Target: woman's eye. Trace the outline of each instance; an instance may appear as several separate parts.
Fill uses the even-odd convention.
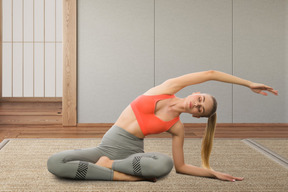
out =
[[[198,110],[199,113],[202,113],[203,112],[203,108],[201,107],[199,107]]]

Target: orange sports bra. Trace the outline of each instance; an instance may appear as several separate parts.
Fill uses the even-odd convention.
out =
[[[166,99],[173,98],[176,96],[174,95],[142,95],[138,97],[130,104],[133,111],[135,115],[139,125],[144,135],[154,134],[161,133],[167,131],[178,121],[179,121],[179,116],[169,121],[164,121],[159,118],[155,115],[155,109],[157,101]]]

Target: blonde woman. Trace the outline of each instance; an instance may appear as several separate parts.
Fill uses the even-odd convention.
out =
[[[244,178],[234,176],[216,171],[210,168],[209,161],[217,118],[216,113],[217,103],[214,97],[208,94],[194,93],[184,98],[179,98],[174,95],[185,87],[206,82],[211,80],[241,85],[249,88],[256,93],[267,95],[266,91],[270,92],[277,95],[277,91],[270,87],[265,85],[248,81],[222,72],[209,70],[201,72],[193,73],[170,79],[159,85],[150,89],[142,95],[137,98],[123,111],[118,119],[115,123],[104,136],[99,146],[93,148],[77,150],[71,150],[58,153],[50,157],[47,163],[48,169],[50,172],[59,177],[75,179],[106,180],[136,181],[143,180],[153,181],[169,174],[174,165],[177,173],[185,174],[193,176],[211,177],[226,181],[240,181]],[[202,157],[202,168],[191,165],[185,163],[183,150],[184,136],[184,127],[179,118],[181,113],[188,113],[197,118],[204,117],[208,118],[207,125],[202,142],[201,159]],[[168,131],[172,136],[172,145],[173,161],[169,156],[159,153],[144,153],[143,141],[146,135],[159,133]]]

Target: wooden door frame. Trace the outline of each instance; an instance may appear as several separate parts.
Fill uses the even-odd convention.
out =
[[[62,121],[63,126],[77,126],[77,0],[63,0],[63,85],[62,108]]]
[[[0,0],[0,99],[2,99],[2,33],[3,35],[2,28],[2,23],[3,25],[2,19],[3,21],[2,15],[3,11],[2,10],[2,0]]]
[[[63,0],[63,85],[62,108],[62,126],[77,126],[77,0]],[[0,0],[0,99],[2,99],[2,33],[2,23],[3,25],[2,18],[2,0]]]

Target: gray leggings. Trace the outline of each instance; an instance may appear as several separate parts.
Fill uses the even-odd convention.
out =
[[[173,167],[173,161],[169,156],[158,153],[144,153],[143,146],[143,139],[140,139],[121,128],[114,125],[109,130],[104,136],[98,147],[85,149],[80,149],[65,151],[52,155],[48,160],[47,165],[49,172],[59,177],[74,179],[89,180],[113,180],[113,170],[135,176],[146,178],[158,178],[169,174]],[[112,169],[106,168],[94,164],[103,156],[106,156],[114,161]]]

